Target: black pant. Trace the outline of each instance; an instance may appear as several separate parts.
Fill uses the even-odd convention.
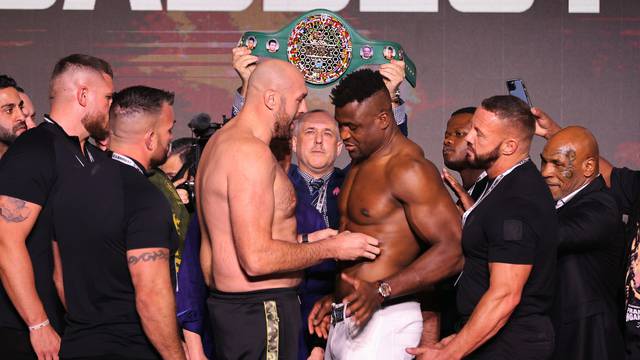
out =
[[[467,357],[464,359],[481,360],[543,360],[551,358],[554,348],[554,332],[552,324],[548,316],[536,315],[530,315],[517,318],[513,318],[508,320],[507,324],[492,338]]]
[[[0,355],[3,359],[22,360],[36,360],[37,358],[30,342],[29,332],[26,330],[18,330],[10,328],[4,328],[0,327]]]
[[[215,359],[279,359],[288,360],[297,358],[298,344],[298,338],[301,324],[300,315],[300,305],[295,289],[289,288],[280,288],[241,293],[225,293],[217,291],[212,291],[207,301],[213,331]]]

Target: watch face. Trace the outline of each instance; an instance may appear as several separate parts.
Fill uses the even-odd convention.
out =
[[[389,297],[391,294],[391,288],[389,284],[385,282],[381,282],[379,286],[379,291],[381,295],[385,298]]]

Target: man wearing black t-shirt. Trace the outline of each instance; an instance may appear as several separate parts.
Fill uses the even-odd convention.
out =
[[[63,175],[72,170],[91,172],[104,155],[85,140],[90,136],[107,132],[108,112],[113,90],[112,71],[108,63],[92,56],[75,54],[62,59],[56,64],[50,81],[51,115],[46,115],[44,123],[17,138],[4,156],[0,165],[0,235],[0,276],[3,287],[0,291],[0,345],[3,357],[12,359],[33,358],[57,358],[60,344],[59,334],[62,330],[62,308],[53,284],[52,231],[53,213],[73,215],[80,210],[71,208],[55,208],[54,198],[67,196],[58,189],[66,181]]]
[[[466,158],[467,144],[465,137],[471,129],[471,120],[477,107],[464,107],[453,112],[447,122],[443,143],[442,153],[445,166],[449,169],[458,172],[462,181],[462,185],[444,168],[442,174],[443,180],[456,194],[459,198],[457,205],[464,210],[468,209],[479,197],[485,189],[487,182],[486,172],[482,169],[473,167]],[[455,332],[455,327],[459,318],[455,303],[456,295],[455,282],[460,274],[456,275],[440,283],[438,293],[440,313],[440,337],[446,337]]]
[[[548,315],[552,300],[558,226],[552,197],[539,172],[529,158],[529,150],[535,127],[535,120],[526,103],[512,96],[496,96],[484,100],[473,116],[471,130],[466,138],[468,144],[467,157],[472,163],[486,169],[489,178],[487,188],[474,205],[464,214],[462,241],[465,263],[458,285],[457,303],[464,325],[458,333],[444,339],[438,344],[408,351],[415,354],[421,354],[423,359],[458,359],[465,357],[472,359],[547,359],[553,351],[553,328]]]
[[[4,154],[8,148],[20,134],[27,130],[23,110],[24,102],[21,98],[15,80],[5,75],[0,75],[0,159]]]
[[[56,238],[59,245],[67,310],[67,327],[62,338],[61,355],[66,359],[83,358],[120,359],[185,359],[178,335],[172,283],[174,276],[172,259],[177,247],[177,240],[168,203],[162,194],[147,178],[147,169],[166,161],[174,121],[173,104],[174,95],[165,91],[136,85],[116,93],[110,111],[112,161],[104,161],[92,174],[72,173],[76,183],[69,181],[70,186],[86,183],[91,184],[90,190],[81,186],[57,202],[86,209],[97,203],[92,210],[77,214],[73,220],[55,213]]]

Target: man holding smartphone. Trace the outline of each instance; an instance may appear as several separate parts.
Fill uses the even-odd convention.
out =
[[[514,96],[495,96],[484,100],[472,118],[472,128],[466,139],[468,143],[467,157],[469,161],[485,169],[488,175],[488,189],[463,216],[462,244],[466,262],[458,286],[457,303],[464,325],[459,332],[444,339],[437,344],[407,350],[412,354],[418,355],[418,359],[527,359],[536,360],[550,357],[554,348],[554,333],[549,314],[554,292],[553,283],[555,274],[558,222],[553,200],[546,183],[529,157],[530,144],[535,131],[535,119],[527,104]]]

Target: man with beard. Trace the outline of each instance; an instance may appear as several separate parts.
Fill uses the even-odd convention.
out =
[[[551,313],[556,337],[554,359],[606,360],[607,359],[624,359],[624,344],[620,327],[618,303],[622,281],[623,256],[625,247],[618,207],[614,197],[606,188],[605,182],[599,171],[599,156],[598,145],[592,134],[582,127],[570,126],[556,133],[546,144],[542,153],[541,172],[555,200],[560,224],[557,273],[555,297]]]
[[[3,255],[0,259],[0,277],[3,287],[0,293],[0,338],[4,356],[11,359],[34,358],[57,358],[62,328],[62,308],[53,283],[52,234],[53,213],[73,217],[79,210],[55,208],[53,198],[63,198],[70,194],[59,192],[59,185],[64,184],[63,175],[80,169],[90,174],[105,155],[86,141],[89,136],[102,135],[107,132],[108,112],[113,91],[111,66],[103,60],[87,55],[74,54],[62,59],[55,65],[50,82],[51,113],[45,116],[45,123],[19,137],[6,153],[0,166],[0,247]]]
[[[291,359],[296,357],[300,322],[299,304],[295,288],[300,282],[303,269],[330,258],[352,260],[362,257],[373,259],[379,252],[377,239],[358,233],[344,233],[318,240],[314,232],[304,239],[296,236],[296,221],[294,215],[296,200],[294,189],[286,174],[276,161],[269,147],[272,137],[289,137],[291,121],[297,113],[306,111],[305,99],[307,91],[302,74],[292,64],[277,60],[268,60],[257,65],[249,80],[246,102],[239,114],[208,141],[202,156],[196,182],[197,212],[202,232],[201,258],[204,277],[211,291],[208,302],[215,342],[215,358],[226,359],[248,358]]]
[[[454,111],[447,122],[442,151],[444,163],[447,168],[458,172],[462,181],[462,185],[444,168],[442,172],[442,176],[446,183],[459,197],[458,205],[464,210],[471,206],[469,198],[473,201],[477,200],[486,187],[487,180],[486,173],[483,169],[472,167],[466,157],[467,145],[465,138],[471,128],[471,120],[477,107],[466,107]],[[455,332],[455,327],[459,319],[455,303],[456,294],[455,287],[455,282],[458,278],[458,274],[438,285],[438,291],[440,314],[440,337],[445,337]]]
[[[483,169],[476,168],[470,164],[466,157],[467,144],[464,139],[471,129],[471,120],[477,107],[466,107],[457,110],[453,113],[448,121],[444,139],[442,152],[445,166],[449,169],[459,173],[462,181],[462,186],[455,180],[448,171],[443,170],[443,177],[447,184],[459,195],[463,192],[467,192],[474,201],[478,199],[480,195],[484,190],[487,182],[486,173]],[[460,205],[465,209],[469,206],[464,196],[460,196]]]
[[[25,91],[22,87],[16,87],[19,93],[20,98],[24,104],[23,109],[23,113],[25,118],[25,122],[27,129],[35,128],[36,124],[36,112],[35,107],[29,95]]]
[[[464,325],[459,332],[444,339],[439,344],[407,350],[423,359],[545,359],[552,355],[554,340],[553,328],[548,314],[553,297],[558,226],[553,199],[541,175],[529,158],[530,145],[535,129],[535,119],[527,104],[512,96],[495,96],[484,100],[472,119],[472,128],[466,138],[468,145],[467,156],[472,165],[485,169],[489,178],[487,188],[473,206],[464,213],[462,241],[465,262],[458,286],[457,303]]]
[[[18,135],[22,134],[27,129],[23,112],[24,103],[20,97],[15,81],[11,78],[5,75],[0,75],[0,159],[5,154],[10,145],[14,142]]]
[[[71,217],[55,213],[54,220],[63,280],[62,284],[67,310],[67,325],[62,340],[60,355],[65,359],[88,358],[111,359],[185,359],[178,334],[172,282],[174,278],[173,256],[177,246],[177,239],[168,203],[162,194],[147,178],[149,169],[166,160],[174,124],[173,93],[143,86],[133,86],[114,94],[110,115],[112,161],[104,161],[89,174],[78,168],[60,176],[64,182],[58,185],[67,196],[55,199],[56,207],[88,209]]]
[[[425,158],[422,149],[402,134],[393,117],[391,99],[381,73],[367,69],[354,72],[343,79],[331,94],[342,140],[352,159],[352,167],[345,180],[339,197],[340,230],[364,232],[380,240],[382,254],[373,261],[359,261],[342,263],[342,271],[333,300],[332,323],[324,359],[393,359],[412,358],[405,351],[406,347],[418,345],[422,336],[424,342],[437,341],[437,328],[425,327],[423,336],[423,319],[420,306],[414,294],[459,271],[461,266],[460,237],[460,220],[458,212],[443,184],[435,166]],[[323,326],[327,307],[324,301],[317,304],[310,317],[310,325]]]

